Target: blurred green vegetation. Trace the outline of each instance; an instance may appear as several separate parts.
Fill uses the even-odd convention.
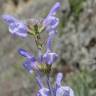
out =
[[[79,18],[80,14],[83,10],[83,3],[87,0],[69,0],[70,6],[71,11],[70,9],[70,15],[73,15],[75,20],[77,21]]]

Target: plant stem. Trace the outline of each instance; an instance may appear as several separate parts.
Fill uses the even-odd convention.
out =
[[[50,92],[50,96],[55,96],[53,94],[53,90],[50,83],[49,74],[47,76],[47,84]]]

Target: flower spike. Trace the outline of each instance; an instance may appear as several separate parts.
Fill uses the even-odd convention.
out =
[[[36,96],[75,96],[74,93],[74,91],[68,86],[62,86],[61,83],[63,76],[63,74],[62,73],[58,73],[56,77],[55,85],[51,84],[50,78],[52,66],[52,64],[57,60],[58,56],[59,55],[52,51],[52,42],[57,32],[57,27],[59,23],[59,18],[56,17],[56,13],[59,9],[61,6],[61,5],[58,1],[51,9],[45,19],[40,20],[40,23],[36,18],[36,20],[32,18],[33,19],[29,19],[24,22],[19,20],[14,17],[10,15],[4,14],[2,17],[6,24],[8,25],[9,31],[11,34],[16,35],[21,37],[25,37],[29,34],[33,35],[34,39],[38,49],[38,55],[36,59],[31,53],[26,50],[22,48],[20,48],[19,47],[18,52],[21,56],[25,57],[25,60],[23,64],[23,66],[31,75],[34,71],[34,73],[36,77],[36,81],[39,87],[39,89]],[[43,46],[43,42],[39,42],[41,41],[41,35],[40,33],[44,31],[47,31],[48,33],[48,37],[46,45],[44,44],[46,46]],[[45,76],[42,75],[46,75],[47,79],[45,79]],[[47,81],[45,85],[45,83],[44,79]],[[45,53],[43,53],[44,51],[46,52]],[[46,49],[46,51],[45,51],[45,47]],[[47,86],[47,87],[45,86],[46,84]],[[44,85],[43,83],[44,81]],[[45,74],[42,74],[43,73]]]

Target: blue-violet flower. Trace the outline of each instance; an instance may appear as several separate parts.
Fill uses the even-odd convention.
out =
[[[27,35],[27,28],[26,24],[23,23],[25,22],[18,20],[12,16],[8,15],[3,15],[2,18],[4,19],[5,23],[7,23],[9,27],[9,32],[12,34],[17,35],[21,37],[26,37]]]
[[[59,2],[57,2],[52,8],[49,13],[47,17],[44,19],[43,24],[46,28],[46,31],[50,32],[54,30],[56,30],[57,27],[59,23],[59,19],[56,17],[55,16],[56,12],[59,10],[60,6],[61,6]]]

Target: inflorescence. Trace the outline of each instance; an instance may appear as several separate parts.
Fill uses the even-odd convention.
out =
[[[24,67],[31,75],[33,71],[35,73],[37,84],[38,82],[39,89],[36,96],[74,96],[74,93],[72,89],[68,86],[62,86],[61,83],[63,76],[63,74],[62,73],[58,73],[56,79],[54,86],[51,86],[50,81],[50,74],[52,65],[58,58],[58,54],[54,52],[53,53],[52,47],[52,43],[53,39],[57,32],[57,27],[59,23],[59,18],[56,17],[56,12],[60,9],[61,5],[58,1],[52,8],[46,18],[45,18],[39,22],[37,21],[39,20],[29,19],[30,22],[34,21],[33,22],[33,24],[27,22],[21,21],[12,16],[6,14],[2,16],[3,19],[7,24],[9,28],[9,32],[14,35],[19,36],[25,38],[29,35],[32,35],[34,39],[37,46],[38,51],[38,55],[37,58],[26,50],[22,48],[19,48],[18,51],[20,55],[26,58],[26,60],[23,64]],[[46,52],[45,51],[43,55],[43,45],[41,41],[40,42],[41,36],[40,38],[40,33],[44,32],[45,30],[48,34],[48,38],[45,46]],[[44,75],[46,74],[47,80],[46,79],[48,87],[45,87],[42,81],[41,76],[42,73],[46,73]]]

